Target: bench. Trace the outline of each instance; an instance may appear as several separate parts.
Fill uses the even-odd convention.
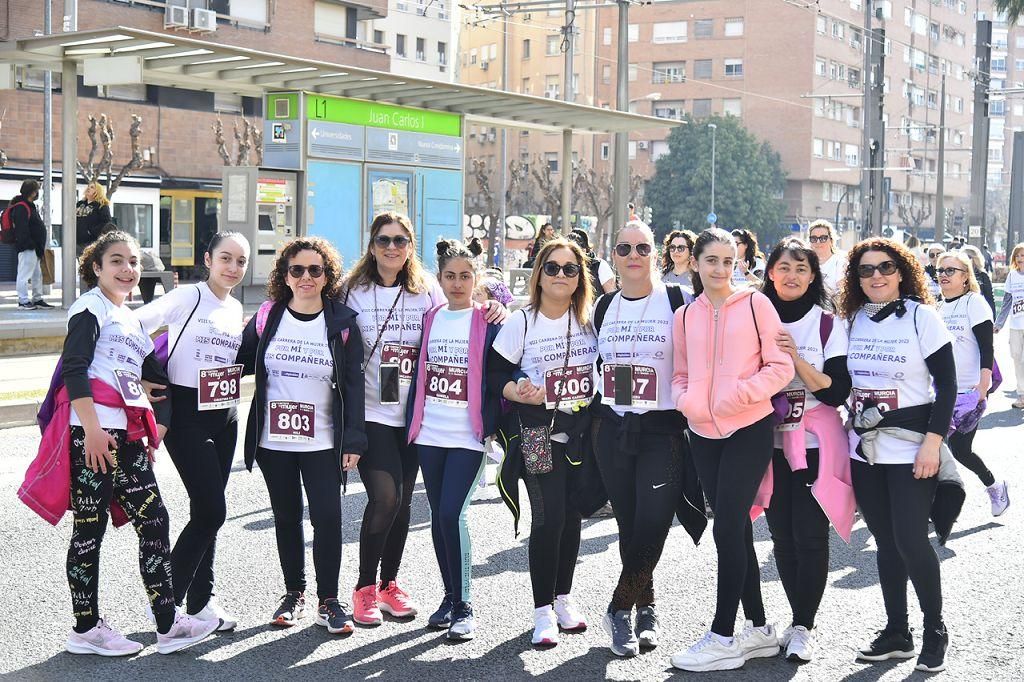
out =
[[[175,287],[175,276],[173,271],[143,271],[138,285],[142,297],[143,303],[149,303],[154,299],[156,280],[160,280],[164,295]]]

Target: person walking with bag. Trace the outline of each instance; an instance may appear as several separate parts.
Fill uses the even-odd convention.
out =
[[[11,200],[9,209],[14,232],[15,243],[18,254],[18,263],[16,279],[16,287],[19,310],[30,310],[54,307],[44,301],[43,294],[43,278],[41,265],[46,246],[46,230],[45,225],[34,203],[39,197],[39,183],[34,180],[26,180],[22,182],[19,194]],[[29,282],[31,282],[31,297],[29,291]]]
[[[673,332],[674,356],[672,395],[677,409],[687,418],[691,449],[699,478],[714,513],[713,533],[718,554],[718,578],[715,617],[708,632],[690,648],[671,657],[673,667],[698,672],[741,668],[749,658],[776,656],[780,647],[775,627],[767,622],[761,593],[758,563],[753,544],[751,510],[760,484],[773,458],[773,397],[795,377],[792,357],[778,346],[777,340],[784,327],[770,300],[751,287],[736,284],[732,278],[738,251],[730,233],[712,227],[700,233],[693,250],[696,300],[675,313]],[[735,618],[741,600],[747,622],[740,634],[734,637]]]
[[[1013,407],[1024,410],[1024,241],[1014,246],[1011,255],[1007,277],[1005,283],[1005,291],[1001,309],[994,326],[994,332],[999,333],[1003,327],[1008,327],[1010,353],[1014,366],[1016,382],[1016,399],[1013,403]]]

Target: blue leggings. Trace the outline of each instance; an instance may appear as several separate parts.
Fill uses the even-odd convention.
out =
[[[470,601],[470,585],[472,562],[470,537],[466,520],[466,512],[471,500],[473,489],[484,466],[484,453],[465,449],[417,445],[420,461],[420,466],[431,511],[431,528],[434,547],[446,594],[456,601]]]

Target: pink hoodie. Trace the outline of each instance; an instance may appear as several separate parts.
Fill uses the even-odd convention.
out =
[[[792,358],[777,346],[776,337],[783,327],[775,308],[766,296],[750,288],[745,288],[731,295],[717,312],[703,293],[693,303],[676,310],[673,329],[674,365],[672,393],[676,407],[688,420],[689,428],[699,435],[709,438],[722,438],[763,418],[774,411],[770,398],[787,385],[795,375]]]

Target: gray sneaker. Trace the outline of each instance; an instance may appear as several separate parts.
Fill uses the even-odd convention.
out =
[[[622,657],[633,657],[639,653],[639,643],[634,630],[631,611],[625,609],[612,612],[610,606],[603,618],[603,627],[611,637],[610,649],[616,655]]]
[[[639,641],[639,647],[648,649],[657,647],[659,643],[659,624],[655,605],[651,604],[637,608],[637,612],[635,628],[636,635]]]
[[[447,634],[447,638],[453,640],[467,640],[472,639],[475,635],[476,625],[471,604],[468,602],[460,601],[455,604],[451,616],[451,622]]]

